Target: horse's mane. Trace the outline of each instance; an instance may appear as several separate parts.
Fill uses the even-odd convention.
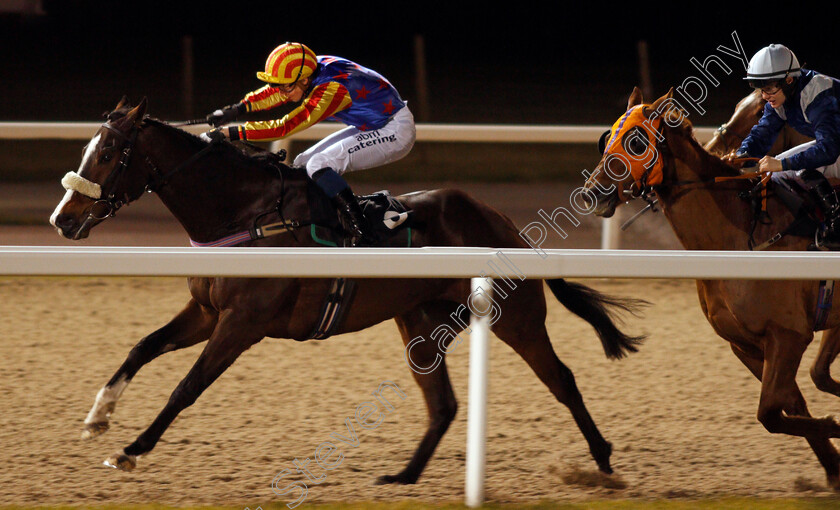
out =
[[[240,161],[247,167],[255,166],[261,169],[275,173],[279,171],[290,177],[299,173],[303,173],[303,169],[292,167],[282,162],[277,154],[256,145],[245,142],[223,142],[218,145],[218,150],[222,151]],[[167,131],[189,143],[198,151],[207,147],[208,143],[199,137],[159,119],[146,115],[143,120],[143,124],[156,127]]]
[[[698,155],[701,159],[705,158],[710,163],[721,170],[721,176],[733,176],[740,175],[740,171],[734,167],[722,161],[720,157],[708,151],[702,143],[697,139],[695,130],[693,125],[688,118],[684,118],[678,126],[671,127],[672,130],[678,132],[687,139],[692,147],[697,151]]]

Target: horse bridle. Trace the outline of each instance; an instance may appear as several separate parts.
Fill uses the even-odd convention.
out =
[[[78,230],[77,237],[93,221],[101,221],[114,216],[119,209],[137,198],[132,198],[127,191],[118,199],[113,192],[102,198],[106,189],[115,190],[130,164],[140,127],[135,124],[128,134],[122,132],[110,124],[110,118],[102,126],[118,136],[124,142],[120,152],[120,160],[101,186],[74,173],[74,180],[85,182],[99,187],[98,196],[93,196],[78,189],[78,185],[69,184],[64,186],[93,199],[94,203],[87,209],[87,216]],[[149,181],[143,190],[148,193],[156,192],[168,183],[170,177],[184,169],[213,150],[220,146],[220,142],[212,142],[165,174],[156,166],[149,156],[145,156],[145,161],[151,170]],[[295,220],[289,221],[284,217],[285,177],[282,171],[278,171],[281,178],[281,195],[274,209],[258,215],[254,222],[255,226],[259,219],[276,210],[282,222],[262,227],[274,227],[270,234],[263,230],[262,237],[273,235],[284,232],[290,232],[297,242],[294,230],[303,224]],[[97,215],[99,205],[104,205],[105,212]]]
[[[723,136],[730,134],[734,136],[738,139],[738,142],[742,142],[746,139],[746,135],[741,135],[729,129],[728,123],[724,123],[715,130],[715,132]],[[728,151],[730,148],[728,142],[725,147]]]
[[[136,198],[130,197],[127,190],[119,199],[113,192],[106,194],[105,190],[116,190],[131,162],[134,148],[140,128],[135,124],[127,135],[110,124],[111,119],[101,125],[124,141],[120,153],[120,158],[115,168],[109,175],[101,186],[102,191],[100,197],[92,197],[95,201],[88,209],[88,216],[80,229],[82,232],[86,224],[92,221],[100,221],[114,216],[119,209]],[[166,174],[160,171],[149,156],[144,159],[152,171],[149,183],[145,186],[144,191],[149,193],[156,192],[160,187],[164,186],[172,175],[182,170],[217,146],[217,143],[211,143]],[[99,208],[104,206],[104,212],[98,213]]]
[[[123,140],[123,145],[120,151],[120,158],[115,168],[109,175],[101,187],[104,195],[107,189],[114,190],[117,188],[130,163],[134,147],[140,129],[135,126],[128,135],[124,134],[113,126],[107,122],[102,124],[102,127],[107,129],[119,137]],[[123,206],[131,201],[127,191],[122,198],[118,199],[114,193],[107,194],[106,198],[100,198],[92,205],[89,215],[93,216],[93,208],[98,204],[103,204],[107,206],[107,213],[103,216],[94,219],[105,219],[114,215]]]
[[[91,222],[104,220],[115,215],[116,211],[131,201],[127,191],[124,196],[118,199],[114,193],[103,194],[103,190],[108,189],[115,190],[130,163],[134,145],[139,129],[135,128],[128,136],[109,124],[111,120],[110,116],[102,126],[120,137],[124,142],[120,152],[120,157],[116,167],[110,173],[102,185],[89,180],[75,172],[69,172],[62,180],[62,185],[69,191],[80,193],[94,201],[85,211],[87,216],[78,230],[76,238],[87,229]]]

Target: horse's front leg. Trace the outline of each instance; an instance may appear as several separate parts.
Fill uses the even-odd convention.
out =
[[[190,300],[186,307],[167,324],[144,338],[133,347],[126,359],[106,385],[100,389],[93,406],[84,421],[84,428],[81,438],[88,439],[100,435],[108,430],[110,417],[119,398],[129,383],[142,366],[164,353],[191,346],[208,339],[217,321],[217,313],[200,305],[194,300]]]
[[[257,328],[246,314],[228,310],[220,314],[218,323],[202,353],[187,375],[174,390],[168,402],[150,426],[131,444],[123,450],[106,459],[105,465],[129,471],[136,467],[136,458],[152,450],[167,428],[182,410],[192,405],[205,389],[211,385],[242,353],[265,336],[263,331]]]
[[[840,437],[840,424],[832,417],[815,418],[808,416],[786,415],[783,411],[793,407],[804,407],[804,401],[797,406],[797,399],[801,395],[795,379],[797,370],[809,339],[792,330],[780,328],[766,336],[765,358],[761,380],[762,386],[758,414],[758,419],[770,433],[781,433],[795,436],[833,438]]]

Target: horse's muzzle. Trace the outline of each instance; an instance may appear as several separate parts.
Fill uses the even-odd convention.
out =
[[[56,229],[61,236],[72,240],[79,240],[87,237],[90,229],[87,221],[79,221],[77,215],[64,213],[55,215],[51,218],[50,222]]]
[[[587,207],[593,208],[592,211],[596,216],[608,218],[614,215],[617,205],[619,201],[617,193],[612,193],[606,194],[602,193],[596,188],[590,188],[588,193],[581,195],[585,202]],[[593,198],[595,199],[593,204]]]

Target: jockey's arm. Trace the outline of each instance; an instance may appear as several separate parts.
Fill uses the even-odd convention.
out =
[[[288,96],[282,93],[278,88],[267,85],[245,95],[240,104],[244,105],[245,112],[254,112],[266,110],[285,104],[288,100]]]
[[[270,141],[283,138],[305,129],[351,106],[352,100],[348,91],[344,86],[336,82],[328,82],[315,86],[299,106],[280,119],[262,121],[248,122],[240,126],[231,126],[228,135],[231,140]],[[279,99],[268,93],[263,96],[257,96],[257,100],[252,104],[261,109],[266,109],[286,102],[284,97],[282,102],[270,103]],[[252,109],[248,111],[257,111],[257,109]],[[262,107],[268,104],[273,106]]]
[[[782,162],[784,169],[793,169],[816,168],[827,166],[837,161],[840,156],[840,107],[835,96],[828,94],[821,94],[814,99],[807,109],[806,113],[814,128],[815,144],[809,148],[785,158]]]
[[[240,116],[247,113],[269,109],[283,104],[288,101],[288,97],[282,94],[278,88],[267,85],[259,89],[248,93],[240,102],[218,109],[206,117],[207,123],[217,128],[234,121]],[[233,128],[225,128],[217,131],[220,133],[225,134]]]
[[[766,107],[763,115],[759,122],[754,126],[737,151],[738,156],[748,156],[761,158],[767,154],[784,126],[785,122],[768,104]]]

